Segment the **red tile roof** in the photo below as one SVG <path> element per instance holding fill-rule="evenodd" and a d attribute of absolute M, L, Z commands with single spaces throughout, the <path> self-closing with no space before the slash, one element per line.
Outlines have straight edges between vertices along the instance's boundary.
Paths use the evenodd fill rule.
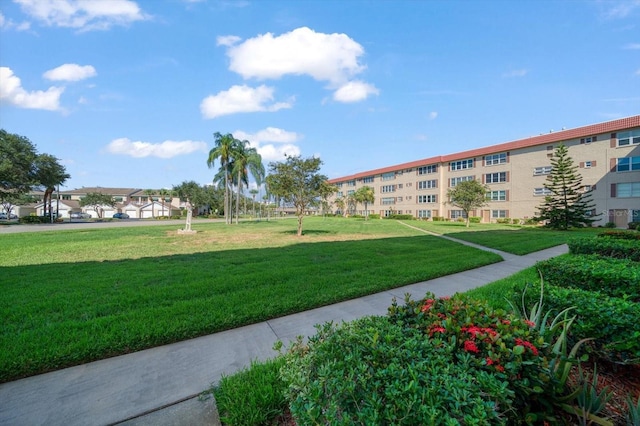
<path fill-rule="evenodd" d="M 636 127 L 640 127 L 640 115 L 629 117 L 567 130 L 553 132 L 546 134 L 471 150 L 428 158 L 372 170 L 367 171 L 348 176 L 328 180 L 330 184 L 391 172 L 433 164 L 442 163 L 468 158 L 534 146 L 547 144 L 600 134 L 616 132 Z"/>

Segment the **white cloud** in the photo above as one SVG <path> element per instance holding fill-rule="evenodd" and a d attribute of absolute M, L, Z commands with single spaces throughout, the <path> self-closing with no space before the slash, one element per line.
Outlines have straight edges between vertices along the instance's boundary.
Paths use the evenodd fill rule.
<path fill-rule="evenodd" d="M 606 9 L 603 14 L 604 17 L 608 19 L 620 19 L 625 18 L 633 13 L 633 11 L 640 8 L 640 0 L 622 0 L 620 1 L 616 1 L 602 2 L 601 4 L 606 7 Z"/>
<path fill-rule="evenodd" d="M 523 77 L 527 75 L 528 74 L 528 70 L 524 69 L 520 69 L 516 70 L 512 70 L 508 72 L 503 73 L 503 77 Z"/>
<path fill-rule="evenodd" d="M 77 81 L 96 76 L 97 73 L 94 67 L 90 65 L 81 66 L 77 64 L 64 64 L 56 68 L 46 71 L 43 75 L 44 78 L 56 81 Z"/>
<path fill-rule="evenodd" d="M 352 102 L 357 102 L 366 99 L 370 95 L 379 95 L 379 90 L 375 86 L 359 81 L 352 81 L 343 85 L 337 90 L 334 92 L 333 99 L 339 102 L 349 103 Z"/>
<path fill-rule="evenodd" d="M 83 31 L 108 29 L 115 25 L 126 26 L 133 22 L 150 19 L 133 0 L 110 0 L 106 1 L 84 0 L 13 0 L 20 5 L 24 13 L 48 26 L 75 28 Z"/>
<path fill-rule="evenodd" d="M 638 69 L 637 71 L 636 69 L 635 75 L 640 75 L 640 69 Z"/>
<path fill-rule="evenodd" d="M 21 108 L 34 109 L 40 109 L 54 111 L 61 110 L 60 105 L 60 96 L 64 91 L 64 87 L 57 87 L 53 86 L 45 91 L 34 91 L 28 92 L 22 87 L 20 78 L 16 76 L 10 68 L 6 67 L 0 67 L 0 101 L 14 105 Z"/>
<path fill-rule="evenodd" d="M 222 91 L 215 95 L 211 95 L 205 98 L 201 103 L 200 107 L 203 117 L 209 119 L 225 115 L 237 113 L 265 111 L 273 112 L 285 108 L 291 108 L 291 102 L 279 102 L 273 103 L 274 95 L 273 97 L 274 88 L 263 85 L 254 88 L 244 85 L 235 85 L 226 91 Z"/>
<path fill-rule="evenodd" d="M 433 111 L 429 113 L 429 119 L 431 120 L 435 120 L 438 116 L 438 112 L 434 111 Z"/>
<path fill-rule="evenodd" d="M 0 11 L 0 28 L 7 29 L 14 29 L 14 28 L 19 31 L 23 31 L 31 29 L 30 28 L 30 23 L 26 21 L 19 24 L 18 24 L 14 22 L 10 19 L 6 19 L 2 13 Z"/>
<path fill-rule="evenodd" d="M 237 139 L 249 141 L 251 146 L 256 148 L 258 152 L 262 157 L 265 162 L 284 160 L 285 155 L 296 156 L 300 155 L 301 151 L 299 147 L 294 144 L 302 138 L 300 134 L 273 127 L 268 127 L 252 134 L 239 130 L 233 132 L 233 136 Z"/>
<path fill-rule="evenodd" d="M 623 49 L 630 50 L 636 50 L 640 49 L 640 43 L 629 43 L 623 47 Z"/>
<path fill-rule="evenodd" d="M 181 155 L 185 155 L 198 151 L 207 152 L 207 146 L 205 142 L 188 140 L 186 141 L 174 141 L 168 140 L 161 143 L 153 143 L 138 141 L 132 141 L 127 138 L 120 138 L 114 140 L 107 145 L 106 151 L 113 154 L 125 155 L 137 158 L 149 157 L 150 156 L 166 159 Z"/>
<path fill-rule="evenodd" d="M 218 36 L 216 40 L 218 46 L 233 46 L 233 45 L 238 43 L 241 39 L 240 37 L 231 35 L 227 35 L 229 36 Z"/>

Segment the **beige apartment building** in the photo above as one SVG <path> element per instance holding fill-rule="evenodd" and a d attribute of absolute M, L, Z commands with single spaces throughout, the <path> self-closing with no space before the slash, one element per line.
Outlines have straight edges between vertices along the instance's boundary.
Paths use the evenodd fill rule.
<path fill-rule="evenodd" d="M 409 214 L 417 218 L 430 219 L 438 217 L 454 220 L 463 216 L 463 212 L 447 202 L 447 190 L 465 180 L 478 180 L 489 187 L 487 206 L 471 213 L 486 224 L 505 218 L 525 220 L 536 216 L 546 193 L 544 186 L 547 176 L 551 171 L 551 158 L 558 144 L 564 144 L 583 178 L 584 191 L 590 191 L 595 208 L 593 214 L 598 214 L 595 226 L 613 222 L 619 227 L 626 227 L 629 221 L 640 221 L 640 115 L 556 132 L 481 148 L 419 160 L 329 180 L 339 188 L 331 202 L 340 197 L 346 198 L 362 186 L 371 186 L 375 192 L 375 202 L 369 206 L 369 213 L 379 213 L 383 218 L 392 214 Z M 348 213 L 364 214 L 363 206 L 359 204 Z"/>

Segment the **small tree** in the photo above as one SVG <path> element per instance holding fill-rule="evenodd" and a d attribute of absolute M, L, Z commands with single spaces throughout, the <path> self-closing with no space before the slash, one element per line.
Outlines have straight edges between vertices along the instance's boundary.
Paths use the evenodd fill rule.
<path fill-rule="evenodd" d="M 273 162 L 269 164 L 269 176 L 265 179 L 270 193 L 281 198 L 286 202 L 294 205 L 298 222 L 297 236 L 302 236 L 303 218 L 307 210 L 311 207 L 319 205 L 321 199 L 336 191 L 335 187 L 327 183 L 327 177 L 318 172 L 323 162 L 318 158 L 312 157 L 305 160 L 299 156 L 285 156 L 286 160 L 282 162 Z"/>
<path fill-rule="evenodd" d="M 449 203 L 463 210 L 466 216 L 466 227 L 469 227 L 469 215 L 471 211 L 486 205 L 488 187 L 475 180 L 474 180 L 460 182 L 454 187 L 448 190 L 447 195 L 449 198 Z"/>
<path fill-rule="evenodd" d="M 81 198 L 79 203 L 81 207 L 88 207 L 97 212 L 98 218 L 102 218 L 103 210 L 103 206 L 108 206 L 113 207 L 117 204 L 111 195 L 105 194 L 98 192 L 92 192 Z"/>
<path fill-rule="evenodd" d="M 363 186 L 357 190 L 354 194 L 354 198 L 356 202 L 363 203 L 365 211 L 365 220 L 368 220 L 368 204 L 375 202 L 375 196 L 374 189 L 368 186 Z"/>
<path fill-rule="evenodd" d="M 334 202 L 334 203 L 336 207 L 341 213 L 342 217 L 346 215 L 345 207 L 346 209 L 346 202 L 344 198 L 342 197 L 338 197 Z"/>
<path fill-rule="evenodd" d="M 191 232 L 191 221 L 193 209 L 202 205 L 204 201 L 208 196 L 200 185 L 193 181 L 185 181 L 178 185 L 173 187 L 173 190 L 181 199 L 185 200 L 185 205 L 187 210 L 186 221 L 184 231 Z"/>
<path fill-rule="evenodd" d="M 539 215 L 536 220 L 546 221 L 548 226 L 555 229 L 566 230 L 572 227 L 579 227 L 590 226 L 596 219 L 591 213 L 595 205 L 591 203 L 591 192 L 583 192 L 582 177 L 577 171 L 578 167 L 574 165 L 573 160 L 568 154 L 568 148 L 561 143 L 556 149 L 551 160 L 552 169 L 543 186 L 551 193 L 545 197 L 539 209 Z"/>

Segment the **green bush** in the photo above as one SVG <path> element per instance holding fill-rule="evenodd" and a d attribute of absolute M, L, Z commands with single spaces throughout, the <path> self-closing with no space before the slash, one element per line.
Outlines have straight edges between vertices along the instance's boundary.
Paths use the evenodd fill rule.
<path fill-rule="evenodd" d="M 612 238 L 577 238 L 568 240 L 569 253 L 574 254 L 599 254 L 597 255 L 623 259 L 629 259 L 640 263 L 640 245 L 637 241 Z"/>
<path fill-rule="evenodd" d="M 34 216 L 31 215 L 27 216 L 23 216 L 19 218 L 19 222 L 22 223 L 29 224 L 50 223 L 50 218 L 45 216 Z"/>
<path fill-rule="evenodd" d="M 443 217 L 439 216 L 435 216 L 431 219 L 434 221 L 443 221 L 446 219 Z"/>
<path fill-rule="evenodd" d="M 631 230 L 639 230 L 640 232 L 640 222 L 629 222 L 628 224 L 628 228 Z"/>
<path fill-rule="evenodd" d="M 545 285 L 545 307 L 553 311 L 558 312 L 570 307 L 574 307 L 571 312 L 576 318 L 571 327 L 570 344 L 586 338 L 594 338 L 590 343 L 591 349 L 598 358 L 614 362 L 640 364 L 640 304 L 621 298 L 610 297 L 599 292 L 570 288 L 564 288 L 551 285 Z M 540 284 L 528 287 L 525 297 L 525 303 L 530 305 L 538 300 L 540 292 Z M 519 302 L 524 286 L 516 286 L 514 295 Z"/>
<path fill-rule="evenodd" d="M 380 214 L 372 214 L 374 213 L 368 215 L 369 219 L 380 219 Z"/>
<path fill-rule="evenodd" d="M 480 223 L 481 221 L 481 217 L 470 217 L 469 219 L 470 223 Z"/>
<path fill-rule="evenodd" d="M 287 404 L 285 397 L 286 385 L 279 376 L 279 370 L 284 364 L 284 356 L 263 362 L 252 362 L 250 368 L 243 369 L 233 375 L 222 377 L 219 384 L 212 389 L 220 418 L 225 424 L 237 426 L 258 426 L 272 424 L 273 420 L 285 411 Z"/>
<path fill-rule="evenodd" d="M 608 222 L 603 226 L 606 228 L 616 228 L 616 224 L 613 222 Z"/>
<path fill-rule="evenodd" d="M 410 214 L 393 214 L 387 217 L 390 219 L 401 220 L 412 220 L 415 218 Z"/>
<path fill-rule="evenodd" d="M 457 350 L 457 343 L 440 338 L 426 339 L 419 329 L 405 327 L 386 317 L 369 317 L 337 326 L 329 323 L 319 327 L 316 335 L 311 337 L 307 345 L 300 341 L 289 350 L 286 364 L 281 371 L 285 382 L 289 383 L 289 404 L 292 415 L 298 424 L 353 425 L 457 425 L 462 424 L 485 425 L 507 424 L 513 395 L 506 376 L 478 366 L 477 360 L 468 353 Z"/>
<path fill-rule="evenodd" d="M 640 232 L 637 232 L 625 230 L 608 230 L 596 235 L 599 237 L 604 237 L 621 239 L 630 240 L 640 240 Z"/>
<path fill-rule="evenodd" d="M 497 220 L 496 218 L 496 223 L 503 224 L 509 224 L 511 223 L 511 219 L 509 218 L 498 218 Z"/>
<path fill-rule="evenodd" d="M 539 262 L 535 265 L 542 274 L 545 282 L 557 286 L 599 291 L 611 297 L 625 297 L 635 302 L 640 302 L 640 264 L 626 259 L 620 259 L 590 255 L 566 255 Z"/>

